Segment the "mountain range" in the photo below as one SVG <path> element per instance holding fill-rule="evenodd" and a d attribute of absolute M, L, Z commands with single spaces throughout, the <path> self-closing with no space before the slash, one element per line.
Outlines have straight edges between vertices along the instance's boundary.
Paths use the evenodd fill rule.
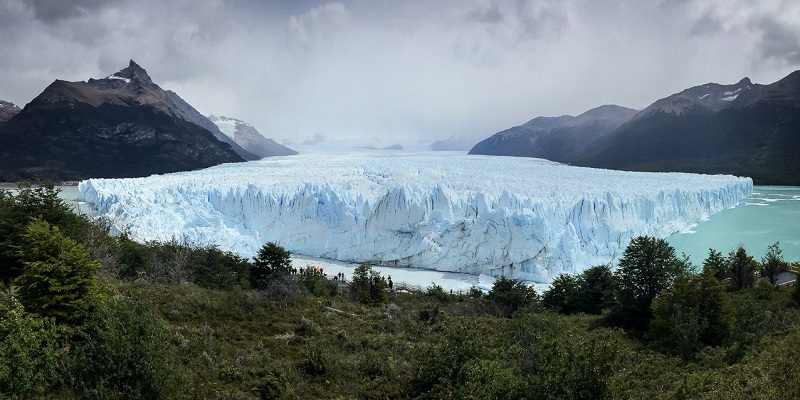
<path fill-rule="evenodd" d="M 0 126 L 0 181 L 15 181 L 36 176 L 56 180 L 76 180 L 94 177 L 133 177 L 203 168 L 222 163 L 252 160 L 262 157 L 245 149 L 219 130 L 216 125 L 172 91 L 164 90 L 154 83 L 143 68 L 131 60 L 128 67 L 107 77 L 80 82 L 55 81 L 14 116 Z M 292 151 L 279 145 L 281 153 Z"/>
<path fill-rule="evenodd" d="M 800 185 L 800 112 L 800 71 L 796 71 L 770 85 L 753 84 L 748 77 L 729 85 L 710 83 L 696 86 L 658 100 L 639 112 L 616 106 L 602 106 L 575 117 L 539 117 L 519 126 L 495 134 L 474 146 L 469 153 L 537 157 L 582 166 L 625 170 L 686 172 L 748 176 L 757 184 Z"/>

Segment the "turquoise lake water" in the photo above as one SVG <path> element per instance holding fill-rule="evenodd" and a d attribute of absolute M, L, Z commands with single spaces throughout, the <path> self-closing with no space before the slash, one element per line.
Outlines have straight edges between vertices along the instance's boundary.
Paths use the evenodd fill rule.
<path fill-rule="evenodd" d="M 743 245 L 749 254 L 760 260 L 769 245 L 778 240 L 783 251 L 784 260 L 792 262 L 800 261 L 800 187 L 764 186 L 754 186 L 753 196 L 744 203 L 735 207 L 718 213 L 688 229 L 684 232 L 674 234 L 666 239 L 678 252 L 687 254 L 695 265 L 700 266 L 708 254 L 709 247 L 725 255 L 736 248 L 739 244 Z"/>

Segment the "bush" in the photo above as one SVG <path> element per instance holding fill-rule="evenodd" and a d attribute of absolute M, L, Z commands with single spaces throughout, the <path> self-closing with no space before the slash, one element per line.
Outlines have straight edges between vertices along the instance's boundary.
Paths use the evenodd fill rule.
<path fill-rule="evenodd" d="M 60 336 L 56 326 L 51 318 L 41 318 L 25 312 L 21 304 L 12 297 L 8 297 L 10 307 L 0 318 L 0 393 L 3 397 L 25 399 L 43 395 L 51 390 L 61 372 L 59 367 L 61 357 L 64 353 L 60 350 Z"/>
<path fill-rule="evenodd" d="M 255 391 L 259 393 L 261 399 L 279 400 L 286 399 L 294 399 L 295 396 L 288 380 L 282 371 L 275 369 L 266 373 L 264 377 L 257 383 Z"/>
<path fill-rule="evenodd" d="M 361 263 L 355 270 L 352 278 L 348 286 L 350 293 L 350 298 L 363 304 L 374 305 L 382 304 L 388 302 L 388 295 L 385 291 L 385 283 L 378 272 L 373 270 L 368 264 Z"/>
<path fill-rule="evenodd" d="M 298 275 L 297 279 L 300 285 L 313 295 L 319 297 L 326 297 L 335 296 L 338 290 L 338 286 L 337 282 L 331 281 L 320 271 L 310 266 L 306 266 Z"/>
<path fill-rule="evenodd" d="M 174 349 L 169 342 L 169 334 L 165 325 L 150 307 L 143 302 L 120 296 L 114 296 L 100 306 L 92 315 L 84 327 L 84 337 L 75 345 L 73 371 L 75 379 L 75 390 L 83 396 L 89 398 L 173 398 L 177 393 L 176 378 L 181 370 L 171 365 L 174 355 Z"/>
<path fill-rule="evenodd" d="M 621 365 L 626 350 L 620 339 L 622 335 L 616 330 L 597 329 L 587 333 L 584 327 L 573 325 L 576 317 L 566 317 L 546 312 L 538 312 L 528 310 L 518 314 L 514 319 L 519 349 L 519 365 L 528 382 L 528 396 L 532 398 L 571 399 L 612 399 L 609 386 L 612 377 Z"/>
<path fill-rule="evenodd" d="M 538 300 L 538 296 L 533 288 L 520 281 L 503 277 L 499 277 L 495 282 L 487 297 L 498 309 L 503 316 L 509 317 L 516 311 L 526 306 L 534 304 Z"/>
<path fill-rule="evenodd" d="M 24 267 L 23 272 L 14 282 L 20 301 L 27 310 L 46 317 L 54 317 L 58 323 L 66 322 L 78 325 L 98 302 L 97 279 L 96 273 L 99 268 L 99 263 L 91 258 L 83 246 L 64 236 L 59 229 L 42 220 L 35 219 L 23 235 L 23 244 L 17 252 Z"/>
<path fill-rule="evenodd" d="M 483 347 L 480 342 L 475 328 L 469 321 L 459 320 L 447 325 L 443 336 L 443 340 L 439 343 L 421 346 L 419 357 L 419 366 L 413 382 L 413 388 L 417 394 L 426 394 L 430 397 L 435 398 L 437 393 L 442 394 L 453 390 L 466 363 L 479 358 Z"/>
<path fill-rule="evenodd" d="M 319 377 L 325 375 L 329 372 L 331 361 L 327 353 L 322 346 L 314 345 L 309 345 L 305 351 L 305 358 L 300 365 L 301 369 L 307 374 L 313 377 Z"/>
<path fill-rule="evenodd" d="M 425 296 L 432 297 L 437 300 L 443 302 L 449 300 L 449 296 L 447 292 L 441 286 L 436 284 L 432 282 L 431 286 L 427 287 L 425 291 Z"/>

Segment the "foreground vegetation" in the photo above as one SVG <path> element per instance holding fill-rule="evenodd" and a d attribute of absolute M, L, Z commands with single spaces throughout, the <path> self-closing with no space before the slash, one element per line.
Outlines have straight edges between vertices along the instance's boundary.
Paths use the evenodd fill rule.
<path fill-rule="evenodd" d="M 10 398 L 220 398 L 232 399 L 385 398 L 515 399 L 692 398 L 718 399 L 800 398 L 800 290 L 776 287 L 778 273 L 789 268 L 776 243 L 759 262 L 739 248 L 727 256 L 711 251 L 700 269 L 677 257 L 665 241 L 646 237 L 633 239 L 615 272 L 604 266 L 594 267 L 577 276 L 560 276 L 542 296 L 520 282 L 500 278 L 487 295 L 477 290 L 453 296 L 434 284 L 420 292 L 389 292 L 377 272 L 363 264 L 345 285 L 305 266 L 291 266 L 286 250 L 267 243 L 252 262 L 215 248 L 201 248 L 174 241 L 167 243 L 135 243 L 124 236 L 110 237 L 102 225 L 71 213 L 52 187 L 23 187 L 17 194 L 0 191 L 0 275 L 5 285 L 0 296 L 0 395 Z"/>

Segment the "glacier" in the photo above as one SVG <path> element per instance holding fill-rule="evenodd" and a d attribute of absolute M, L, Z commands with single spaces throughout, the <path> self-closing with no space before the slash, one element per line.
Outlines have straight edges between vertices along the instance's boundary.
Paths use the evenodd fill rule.
<path fill-rule="evenodd" d="M 79 200 L 90 204 L 96 215 L 108 218 L 116 232 L 125 232 L 136 240 L 170 240 L 176 238 L 197 244 L 212 245 L 252 258 L 264 242 L 274 241 L 296 254 L 334 260 L 507 277 L 536 282 L 549 282 L 560 273 L 577 273 L 596 264 L 616 264 L 631 238 L 642 235 L 665 237 L 715 213 L 739 204 L 752 194 L 752 179 L 725 175 L 626 172 L 568 166 L 540 159 L 436 153 L 382 154 L 335 154 L 276 157 L 243 163 L 221 165 L 202 170 L 124 179 L 90 179 L 79 183 Z"/>

